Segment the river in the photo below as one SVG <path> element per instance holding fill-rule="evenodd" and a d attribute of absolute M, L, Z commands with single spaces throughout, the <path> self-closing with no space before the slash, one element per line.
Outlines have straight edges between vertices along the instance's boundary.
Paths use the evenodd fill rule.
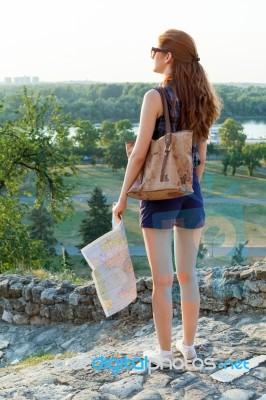
<path fill-rule="evenodd" d="M 246 143 L 266 142 L 266 119 L 235 119 L 242 124 L 244 128 L 244 132 L 247 136 Z M 214 124 L 211 129 L 211 134 L 210 138 L 207 142 L 219 142 L 218 130 L 221 124 Z M 134 132 L 137 134 L 138 130 L 139 124 L 134 124 L 133 127 Z"/>
<path fill-rule="evenodd" d="M 266 142 L 266 119 L 262 118 L 258 119 L 253 119 L 249 118 L 241 119 L 233 118 L 242 123 L 244 128 L 244 132 L 247 136 L 246 143 Z M 207 142 L 219 142 L 218 131 L 221 124 L 214 124 L 211 129 L 211 134 L 210 138 Z M 133 130 L 137 135 L 139 124 L 133 124 Z M 74 136 L 76 128 L 72 127 L 70 130 L 70 136 Z M 96 127 L 99 128 L 101 124 L 95 124 Z"/>

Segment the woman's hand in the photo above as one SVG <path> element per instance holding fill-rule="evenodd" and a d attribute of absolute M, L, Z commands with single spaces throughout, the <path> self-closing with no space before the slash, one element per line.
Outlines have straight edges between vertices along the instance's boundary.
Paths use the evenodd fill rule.
<path fill-rule="evenodd" d="M 127 207 L 127 198 L 120 198 L 118 201 L 113 203 L 113 207 L 112 211 L 115 218 L 118 223 L 120 222 L 123 214 Z"/>

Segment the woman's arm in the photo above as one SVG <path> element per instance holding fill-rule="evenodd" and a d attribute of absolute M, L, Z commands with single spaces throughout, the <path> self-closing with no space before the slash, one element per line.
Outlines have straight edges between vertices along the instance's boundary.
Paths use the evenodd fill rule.
<path fill-rule="evenodd" d="M 200 182 L 204 171 L 204 170 L 206 158 L 207 144 L 207 140 L 203 142 L 199 142 L 198 149 L 200 159 L 201 163 L 201 164 L 196 167 L 196 172 L 199 180 Z"/>
<path fill-rule="evenodd" d="M 155 90 L 151 90 L 146 93 L 144 97 L 141 111 L 140 120 L 139 130 L 134 148 L 129 159 L 125 175 L 123 184 L 119 198 L 126 198 L 127 192 L 134 182 L 140 171 L 145 161 L 148 150 L 152 137 L 154 129 L 158 111 L 158 106 L 160 106 L 160 94 Z"/>
<path fill-rule="evenodd" d="M 127 202 L 127 193 L 137 177 L 145 161 L 152 137 L 156 120 L 162 113 L 162 104 L 160 95 L 157 90 L 152 89 L 145 94 L 142 105 L 139 129 L 135 145 L 128 162 L 119 198 L 118 203 L 114 203 L 113 213 L 117 219 L 120 219 L 126 208 Z"/>

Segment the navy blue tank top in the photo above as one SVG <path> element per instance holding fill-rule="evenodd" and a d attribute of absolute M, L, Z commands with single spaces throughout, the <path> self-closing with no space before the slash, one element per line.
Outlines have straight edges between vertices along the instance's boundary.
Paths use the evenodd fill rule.
<path fill-rule="evenodd" d="M 180 107 L 178 99 L 176 99 L 176 103 L 175 110 L 172 109 L 172 105 L 174 100 L 174 94 L 171 86 L 164 86 L 164 88 L 166 95 L 168 106 L 170 121 L 172 131 L 174 132 L 178 131 L 178 127 L 180 122 Z M 164 115 L 163 115 L 156 120 L 155 128 L 151 139 L 156 140 L 165 135 L 166 127 Z M 195 168 L 201 163 L 198 151 L 198 144 L 192 144 L 192 152 L 193 168 Z M 159 90 L 155 87 L 154 89 Z"/>

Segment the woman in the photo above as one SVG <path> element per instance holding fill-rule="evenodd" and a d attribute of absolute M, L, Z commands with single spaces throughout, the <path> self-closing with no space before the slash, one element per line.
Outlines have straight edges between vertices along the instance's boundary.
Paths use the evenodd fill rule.
<path fill-rule="evenodd" d="M 220 115 L 220 102 L 200 63 L 195 43 L 188 34 L 180 30 L 170 29 L 158 37 L 158 47 L 152 49 L 151 55 L 154 60 L 154 72 L 165 75 L 162 85 L 167 97 L 171 123 L 173 131 L 182 130 L 193 130 L 193 144 L 192 148 L 193 162 L 193 194 L 173 199 L 150 201 L 140 201 L 140 224 L 142 230 L 153 281 L 152 303 L 154 323 L 159 344 L 155 350 L 150 349 L 144 352 L 143 356 L 148 356 L 150 361 L 161 361 L 164 367 L 169 367 L 172 359 L 171 342 L 172 318 L 173 313 L 172 304 L 172 285 L 174 275 L 172 261 L 172 230 L 174 230 L 174 251 L 177 276 L 180 287 L 183 330 L 183 339 L 176 342 L 176 347 L 190 364 L 197 356 L 194 343 L 199 314 L 200 298 L 195 265 L 202 232 L 205 221 L 204 205 L 200 185 L 205 163 L 207 143 L 210 127 Z M 120 219 L 127 207 L 127 192 L 136 178 L 144 163 L 151 139 L 157 139 L 165 134 L 165 123 L 163 113 L 163 106 L 159 92 L 155 88 L 147 92 L 144 97 L 141 111 L 139 131 L 134 149 L 129 160 L 118 202 L 114 203 L 113 212 L 116 219 Z"/>

